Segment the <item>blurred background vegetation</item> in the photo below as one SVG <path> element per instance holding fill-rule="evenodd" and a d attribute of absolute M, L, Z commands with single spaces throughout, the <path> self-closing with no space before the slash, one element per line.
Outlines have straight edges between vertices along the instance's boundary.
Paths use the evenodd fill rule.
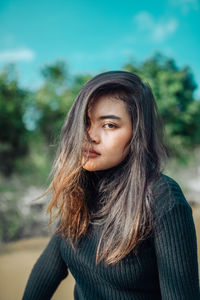
<path fill-rule="evenodd" d="M 91 78 L 92 74 L 78 75 L 70 75 L 67 64 L 63 61 L 57 61 L 49 65 L 45 65 L 41 70 L 43 78 L 43 84 L 35 91 L 24 89 L 20 87 L 16 65 L 9 64 L 0 70 L 0 193 L 0 242 L 14 241 L 21 238 L 48 234 L 48 229 L 45 208 L 47 200 L 32 200 L 43 192 L 48 183 L 48 176 L 57 146 L 60 130 L 66 116 L 76 96 L 84 83 Z M 189 195 L 189 201 L 193 203 L 198 200 L 199 186 L 195 187 L 192 192 L 192 185 L 186 184 L 192 177 L 197 178 L 200 172 L 198 165 L 200 154 L 200 101 L 193 96 L 197 86 L 192 72 L 189 66 L 181 68 L 177 67 L 175 60 L 158 53 L 140 64 L 132 61 L 127 62 L 121 69 L 137 73 L 152 87 L 159 109 L 165 125 L 166 139 L 169 150 L 169 160 L 165 173 L 171 175 L 180 182 L 183 177 L 183 191 Z M 189 171 L 186 176 L 182 169 Z"/>

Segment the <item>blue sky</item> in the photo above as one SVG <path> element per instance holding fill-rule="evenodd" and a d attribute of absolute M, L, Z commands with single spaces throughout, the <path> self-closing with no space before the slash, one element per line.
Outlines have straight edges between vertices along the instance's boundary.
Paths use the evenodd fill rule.
<path fill-rule="evenodd" d="M 142 62 L 157 51 L 175 59 L 179 68 L 189 64 L 193 72 L 198 86 L 200 81 L 200 0 L 195 0 L 131 1 L 105 0 L 47 0 L 0 0 L 0 68 L 8 62 L 16 62 L 19 72 L 19 77 L 21 85 L 31 88 L 38 87 L 41 83 L 40 68 L 46 64 L 53 63 L 58 59 L 63 59 L 68 63 L 70 73 L 73 74 L 89 72 L 95 74 L 105 70 L 112 70 L 119 69 L 131 59 L 138 62 Z M 196 94 L 200 99 L 200 87 Z"/>

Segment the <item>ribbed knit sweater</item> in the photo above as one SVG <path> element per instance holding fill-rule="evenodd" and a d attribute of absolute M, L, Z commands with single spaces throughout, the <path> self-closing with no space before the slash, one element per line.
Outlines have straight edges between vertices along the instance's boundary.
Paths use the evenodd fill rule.
<path fill-rule="evenodd" d="M 79 241 L 78 246 L 74 251 L 67 239 L 63 239 L 59 234 L 54 234 L 47 246 L 37 261 L 33 268 L 24 293 L 23 300 L 46 300 L 51 298 L 60 283 L 68 274 L 68 268 L 75 279 L 74 300 L 155 300 L 159 299 L 168 300 L 200 300 L 196 233 L 191 208 L 184 196 L 178 184 L 172 179 L 166 175 L 162 174 L 156 184 L 154 190 L 158 192 L 159 196 L 155 197 L 154 214 L 160 216 L 156 225 L 150 238 L 143 242 L 140 247 L 137 256 L 131 251 L 127 256 L 117 263 L 113 265 L 105 265 L 104 261 L 96 265 L 95 263 L 96 251 L 99 239 L 100 230 L 98 225 L 91 225 L 89 232 Z"/>

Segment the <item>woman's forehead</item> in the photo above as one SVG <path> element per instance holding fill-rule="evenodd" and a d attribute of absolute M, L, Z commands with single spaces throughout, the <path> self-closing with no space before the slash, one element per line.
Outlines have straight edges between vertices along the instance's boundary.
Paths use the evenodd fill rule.
<path fill-rule="evenodd" d="M 97 115 L 103 115 L 107 114 L 109 115 L 118 114 L 122 114 L 126 113 L 126 106 L 125 102 L 118 97 L 118 98 L 108 95 L 110 96 L 103 96 L 99 97 L 89 105 L 87 113 L 88 117 L 92 118 L 90 117 Z"/>

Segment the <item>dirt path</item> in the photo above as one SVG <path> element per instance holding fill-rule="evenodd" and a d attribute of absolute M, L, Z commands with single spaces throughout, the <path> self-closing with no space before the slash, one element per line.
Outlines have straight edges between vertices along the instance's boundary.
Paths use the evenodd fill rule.
<path fill-rule="evenodd" d="M 28 240 L 23 240 L 15 243 L 11 243 L 4 251 L 5 253 L 0 255 L 0 300 L 21 300 L 22 296 L 28 277 L 33 266 L 37 259 L 48 242 L 49 238 L 35 238 Z M 55 300 L 73 300 L 73 294 L 74 280 L 70 274 L 67 279 L 62 282 L 52 299 Z"/>

